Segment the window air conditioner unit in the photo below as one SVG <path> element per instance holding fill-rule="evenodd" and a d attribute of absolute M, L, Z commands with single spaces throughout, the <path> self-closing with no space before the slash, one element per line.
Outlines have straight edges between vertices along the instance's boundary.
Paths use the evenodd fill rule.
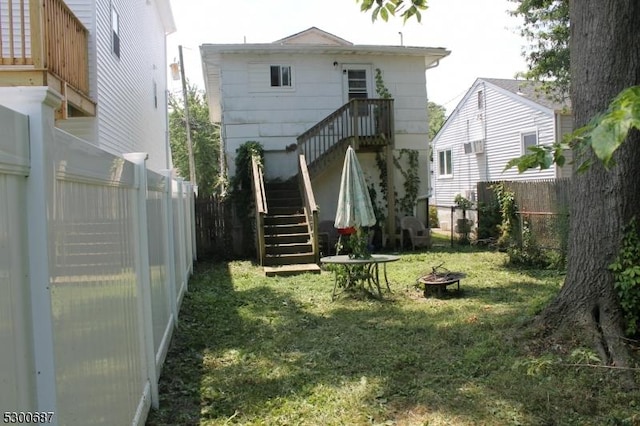
<path fill-rule="evenodd" d="M 480 139 L 482 140 L 477 140 L 463 144 L 464 152 L 466 154 L 470 154 L 474 153 L 476 154 L 480 154 L 484 152 L 484 140 Z"/>
<path fill-rule="evenodd" d="M 485 153 L 484 152 L 484 140 L 480 139 L 481 140 L 476 140 L 472 142 L 473 148 L 473 152 L 477 154 Z"/>

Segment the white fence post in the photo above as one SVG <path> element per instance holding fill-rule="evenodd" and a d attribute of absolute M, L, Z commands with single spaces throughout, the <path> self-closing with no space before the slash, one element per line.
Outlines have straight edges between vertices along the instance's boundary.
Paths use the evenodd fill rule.
<path fill-rule="evenodd" d="M 173 318 L 174 324 L 177 328 L 179 312 L 177 305 L 177 295 L 175 255 L 174 223 L 173 200 L 173 182 L 171 170 L 167 170 L 163 172 L 166 177 L 166 182 L 164 198 L 164 205 L 166 222 L 165 227 L 165 238 L 167 270 L 169 292 L 169 303 Z"/>
<path fill-rule="evenodd" d="M 183 284 L 185 293 L 188 289 L 188 275 L 185 262 L 185 253 L 186 249 L 185 240 L 185 227 L 184 220 L 185 222 L 183 195 L 183 179 L 178 178 L 176 179 L 177 185 L 177 211 L 173 213 L 176 214 L 178 219 L 177 224 L 178 234 L 179 266 L 179 275 L 181 282 L 181 290 Z"/>
<path fill-rule="evenodd" d="M 50 231 L 48 221 L 50 210 L 49 197 L 53 194 L 54 174 L 50 159 L 50 148 L 53 144 L 54 110 L 61 104 L 61 96 L 45 87 L 21 87 L 0 93 L 3 104 L 29 117 L 30 151 L 30 171 L 26 186 L 28 251 L 29 261 L 29 282 L 31 301 L 31 318 L 33 330 L 33 343 L 35 370 L 36 400 L 36 410 L 40 412 L 50 412 L 55 413 L 50 424 L 58 426 L 57 409 L 56 376 L 50 281 L 51 275 L 49 259 L 49 243 Z"/>
<path fill-rule="evenodd" d="M 154 408 L 159 408 L 158 376 L 156 370 L 153 324 L 152 303 L 149 258 L 147 214 L 147 183 L 146 160 L 149 156 L 145 153 L 127 153 L 122 156 L 136 165 L 136 176 L 135 207 L 136 211 L 135 230 L 137 245 L 136 253 L 138 258 L 136 262 L 138 280 L 138 294 L 140 299 L 141 315 L 141 323 L 145 364 L 151 391 L 151 403 Z"/>
<path fill-rule="evenodd" d="M 190 194 L 189 201 L 190 208 L 191 226 L 192 257 L 192 265 L 197 259 L 197 255 L 196 232 L 195 207 L 196 196 L 197 194 L 197 185 L 194 189 Z"/>

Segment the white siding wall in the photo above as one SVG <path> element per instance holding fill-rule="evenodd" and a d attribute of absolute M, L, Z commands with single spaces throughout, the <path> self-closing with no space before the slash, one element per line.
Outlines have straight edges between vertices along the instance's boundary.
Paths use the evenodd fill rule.
<path fill-rule="evenodd" d="M 445 206 L 451 206 L 456 195 L 460 194 L 465 195 L 466 190 L 475 190 L 478 181 L 508 180 L 524 180 L 550 178 L 556 177 L 554 167 L 543 171 L 533 170 L 519 174 L 515 168 L 503 171 L 508 161 L 523 154 L 521 138 L 521 132 L 537 130 L 539 144 L 551 144 L 555 141 L 554 116 L 550 111 L 532 106 L 527 103 L 519 102 L 488 85 L 480 82 L 462 102 L 442 132 L 434 139 L 434 162 L 435 198 L 432 203 Z M 453 177 L 438 178 L 438 151 L 452 149 Z M 465 154 L 463 144 L 481 137 L 485 135 L 484 154 Z M 484 90 L 484 110 L 478 110 L 477 90 Z M 442 220 L 448 223 L 447 212 L 443 208 Z"/>
<path fill-rule="evenodd" d="M 165 34 L 155 3 L 142 0 L 68 0 L 67 4 L 89 30 L 90 85 L 92 98 L 97 101 L 97 119 L 63 123 L 59 126 L 79 137 L 91 137 L 90 142 L 112 153 L 119 155 L 126 152 L 149 152 L 148 166 L 153 170 L 168 169 L 166 147 L 166 69 Z M 116 8 L 120 18 L 120 59 L 111 52 L 111 3 Z"/>
<path fill-rule="evenodd" d="M 285 147 L 296 142 L 297 137 L 344 104 L 342 64 L 362 64 L 371 70 L 370 81 L 371 90 L 370 97 L 377 98 L 375 91 L 375 69 L 381 69 L 385 85 L 395 100 L 396 149 L 420 149 L 420 173 L 421 183 L 419 194 L 424 196 L 429 190 L 429 177 L 426 102 L 426 78 L 423 58 L 388 56 L 294 55 L 277 54 L 260 56 L 235 54 L 224 55 L 221 68 L 222 108 L 222 119 L 230 175 L 234 174 L 235 150 L 247 140 L 256 140 L 265 147 L 266 179 L 285 178 L 297 174 L 297 155 L 293 152 L 286 152 Z M 336 188 L 338 187 L 342 163 L 338 162 L 314 181 L 314 190 L 323 220 L 334 218 L 337 199 Z M 288 65 L 292 67 L 292 88 L 271 88 L 269 81 L 269 65 Z M 359 154 L 363 169 L 373 182 L 377 182 L 379 174 L 373 154 Z M 402 175 L 397 171 L 396 179 L 399 196 L 403 196 Z"/>
<path fill-rule="evenodd" d="M 426 95 L 426 83 L 423 58 L 408 58 L 373 56 L 358 56 L 356 61 L 353 56 L 327 55 L 293 55 L 277 54 L 260 56 L 235 54 L 223 56 L 221 75 L 223 122 L 230 174 L 234 174 L 233 167 L 236 147 L 249 140 L 260 141 L 267 152 L 266 177 L 273 177 L 273 170 L 284 171 L 290 175 L 296 172 L 295 155 L 285 155 L 284 148 L 295 142 L 298 136 L 344 104 L 342 68 L 332 63 L 353 64 L 357 63 L 369 66 L 372 72 L 370 77 L 372 89 L 371 97 L 377 97 L 374 87 L 374 76 L 376 67 L 382 70 L 385 84 L 395 99 L 396 131 L 400 136 L 395 143 L 397 148 L 426 149 L 427 144 Z M 269 65 L 288 65 L 292 67 L 293 84 L 291 88 L 269 88 Z M 274 164 L 270 164 L 271 157 Z"/>

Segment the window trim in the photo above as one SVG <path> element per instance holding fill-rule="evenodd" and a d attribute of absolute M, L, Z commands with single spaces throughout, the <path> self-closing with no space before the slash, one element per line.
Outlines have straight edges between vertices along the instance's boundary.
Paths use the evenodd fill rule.
<path fill-rule="evenodd" d="M 536 139 L 536 141 L 535 146 L 539 146 L 540 143 L 539 138 L 539 133 L 537 128 L 533 129 L 530 129 L 521 131 L 520 134 L 520 141 L 521 155 L 523 155 L 531 153 L 527 148 L 525 145 L 525 137 L 528 136 L 535 135 Z M 535 145 L 530 145 L 533 146 Z"/>
<path fill-rule="evenodd" d="M 279 64 L 270 64 L 269 69 L 269 81 L 271 89 L 280 90 L 289 90 L 293 89 L 294 85 L 293 78 L 293 68 L 291 65 Z M 278 68 L 278 80 L 276 85 L 274 85 L 273 72 L 276 67 Z M 284 77 L 285 73 L 283 73 L 284 68 L 288 70 L 288 84 L 283 84 Z"/>
<path fill-rule="evenodd" d="M 120 15 L 113 4 L 110 5 L 110 17 L 111 53 L 120 60 L 121 57 L 121 42 L 120 19 Z"/>
<path fill-rule="evenodd" d="M 438 154 L 437 175 L 438 178 L 453 178 L 453 150 L 450 148 L 445 148 L 447 149 L 438 150 Z M 449 167 L 447 167 L 447 152 L 449 159 Z M 449 168 L 449 170 L 446 169 Z"/>

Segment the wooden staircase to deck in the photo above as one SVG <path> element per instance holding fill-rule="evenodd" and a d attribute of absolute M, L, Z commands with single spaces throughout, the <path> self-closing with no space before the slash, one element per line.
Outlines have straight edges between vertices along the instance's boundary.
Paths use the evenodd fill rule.
<path fill-rule="evenodd" d="M 264 217 L 264 230 L 265 250 L 264 269 L 267 276 L 296 274 L 305 272 L 320 273 L 320 269 L 316 262 L 313 250 L 311 230 L 304 211 L 303 201 L 296 180 L 276 183 L 265 183 L 265 190 L 268 208 L 268 213 Z"/>
<path fill-rule="evenodd" d="M 387 186 L 393 188 L 392 155 L 394 140 L 393 99 L 353 99 L 298 137 L 299 166 L 297 179 L 278 183 L 264 183 L 262 167 L 254 158 L 252 164 L 253 182 L 256 204 L 256 219 L 258 259 L 263 266 L 267 276 L 293 274 L 306 272 L 319 273 L 319 251 L 317 238 L 318 210 L 311 186 L 311 176 L 317 177 L 330 165 L 342 160 L 348 146 L 352 145 L 356 150 L 373 152 L 383 150 L 387 152 Z M 392 195 L 388 195 L 387 201 L 392 213 L 396 202 Z M 388 220 L 394 224 L 394 215 L 390 212 Z"/>
<path fill-rule="evenodd" d="M 305 157 L 310 175 L 314 177 L 318 176 L 339 158 L 343 159 L 348 146 L 352 145 L 355 150 L 359 152 L 367 151 L 372 152 L 384 150 L 394 145 L 394 132 L 393 99 L 353 99 L 329 115 L 297 138 L 298 149 Z"/>

